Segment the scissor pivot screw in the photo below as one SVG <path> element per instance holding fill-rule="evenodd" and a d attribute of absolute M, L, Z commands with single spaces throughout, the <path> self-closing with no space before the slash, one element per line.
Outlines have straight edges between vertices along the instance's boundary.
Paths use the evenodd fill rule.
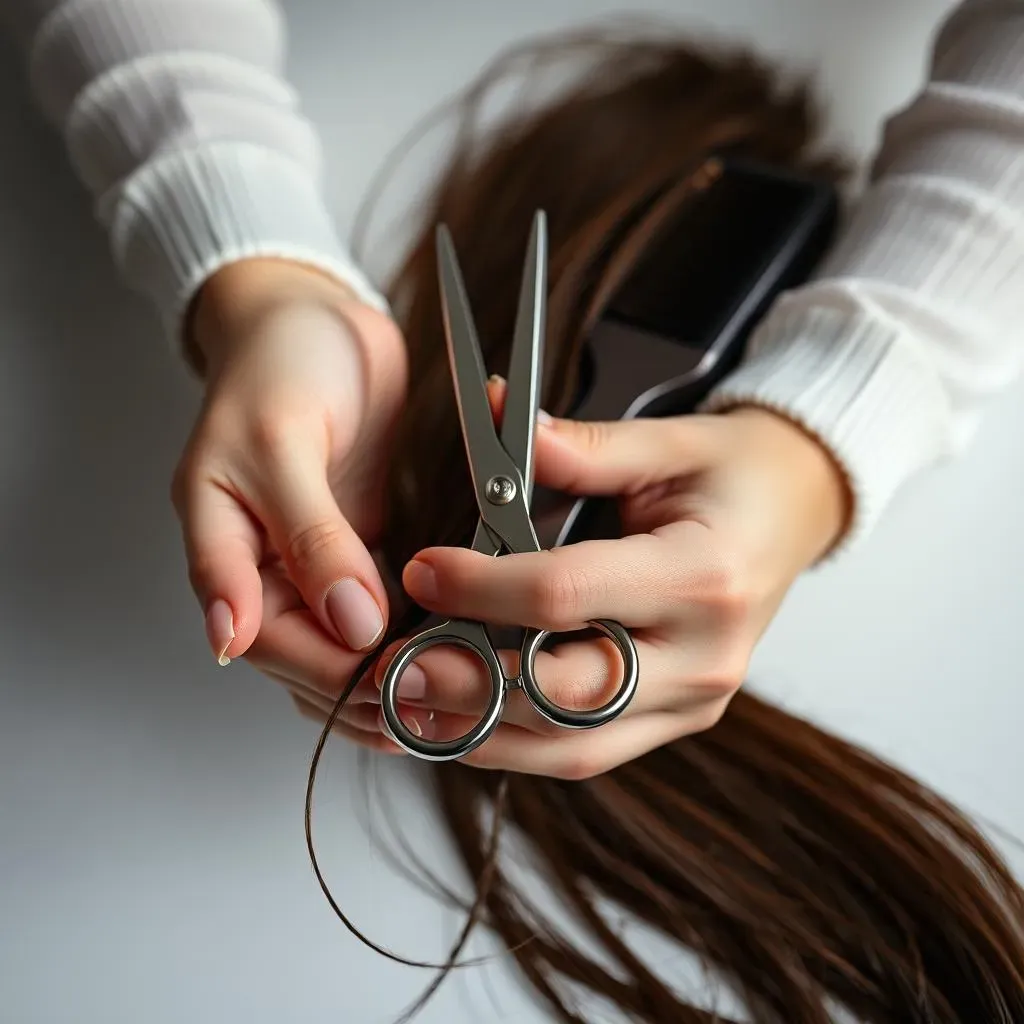
<path fill-rule="evenodd" d="M 515 498 L 517 490 L 515 482 L 507 477 L 498 475 L 491 478 L 486 484 L 485 493 L 487 500 L 494 505 L 506 505 Z"/>

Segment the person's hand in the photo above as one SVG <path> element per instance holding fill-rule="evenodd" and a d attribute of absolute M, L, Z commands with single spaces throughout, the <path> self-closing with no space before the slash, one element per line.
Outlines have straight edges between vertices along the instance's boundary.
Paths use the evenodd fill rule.
<path fill-rule="evenodd" d="M 400 333 L 390 318 L 360 302 L 341 285 L 315 271 L 283 261 L 248 260 L 224 268 L 203 287 L 192 320 L 193 359 L 202 366 L 208 384 L 202 409 L 175 476 L 172 493 L 182 526 L 191 582 L 204 611 L 210 647 L 222 664 L 243 655 L 260 670 L 284 683 L 303 712 L 316 716 L 324 707 L 323 691 L 336 690 L 383 633 L 388 614 L 387 594 L 369 549 L 379 531 L 386 446 L 406 390 L 406 353 Z M 392 747 L 371 724 L 361 737 L 383 747 Z"/>
<path fill-rule="evenodd" d="M 403 583 L 409 594 L 426 609 L 449 616 L 562 631 L 584 628 L 587 619 L 612 618 L 629 628 L 639 652 L 640 678 L 637 696 L 619 719 L 592 731 L 568 731 L 541 719 L 518 690 L 510 694 L 503 722 L 493 736 L 464 760 L 477 766 L 579 779 L 601 773 L 678 738 L 716 724 L 744 679 L 752 650 L 798 573 L 822 556 L 841 534 L 850 511 L 845 479 L 822 447 L 795 425 L 767 411 L 745 407 L 726 414 L 600 424 L 559 420 L 538 429 L 535 458 L 538 483 L 571 493 L 619 495 L 624 534 L 622 539 L 583 542 L 548 551 L 491 558 L 466 549 L 435 548 L 422 551 L 404 568 Z M 408 688 L 420 694 L 414 729 L 429 738 L 448 739 L 465 733 L 482 712 L 489 690 L 481 663 L 456 648 L 427 650 L 405 674 L 398 690 L 407 709 L 413 703 Z M 621 662 L 607 641 L 570 642 L 537 657 L 537 676 L 548 697 L 566 708 L 593 708 L 607 701 L 618 686 Z M 397 650 L 398 643 L 382 657 L 376 676 L 378 686 L 388 658 Z M 501 652 L 507 670 L 516 668 L 517 654 Z"/>

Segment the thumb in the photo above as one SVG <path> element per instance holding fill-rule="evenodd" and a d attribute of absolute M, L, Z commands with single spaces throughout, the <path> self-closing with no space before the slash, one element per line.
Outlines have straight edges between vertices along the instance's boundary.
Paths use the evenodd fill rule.
<path fill-rule="evenodd" d="M 535 445 L 535 472 L 537 483 L 567 493 L 585 495 L 608 495 L 634 492 L 678 476 L 696 471 L 706 465 L 711 444 L 706 417 L 682 416 L 667 418 L 598 422 L 540 418 Z"/>
<path fill-rule="evenodd" d="M 271 540 L 285 562 L 290 579 L 327 631 L 355 652 L 372 648 L 384 632 L 387 615 L 387 596 L 379 572 L 365 544 L 340 511 L 330 487 L 325 467 L 310 456 L 308 448 L 300 448 L 278 462 L 271 472 L 263 519 Z"/>

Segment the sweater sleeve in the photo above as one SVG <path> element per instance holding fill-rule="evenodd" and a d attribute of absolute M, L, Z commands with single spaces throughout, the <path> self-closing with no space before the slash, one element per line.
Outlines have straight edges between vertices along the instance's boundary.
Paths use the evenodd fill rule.
<path fill-rule="evenodd" d="M 927 84 L 907 106 L 887 121 L 868 187 L 830 257 L 812 282 L 781 297 L 753 334 L 745 363 L 713 393 L 704 408 L 717 412 L 739 404 L 760 404 L 790 417 L 822 441 L 846 472 L 854 497 L 854 519 L 842 546 L 867 533 L 896 491 L 910 476 L 957 451 L 969 440 L 986 400 L 1014 380 L 1024 355 L 1024 25 L 1024 0 L 966 0 L 953 11 L 936 34 Z"/>
<path fill-rule="evenodd" d="M 3 15 L 27 59 L 32 93 L 48 119 L 61 131 L 75 171 L 92 196 L 98 218 L 108 232 L 114 259 L 124 280 L 153 300 L 168 330 L 177 338 L 186 308 L 201 284 L 220 267 L 247 256 L 279 257 L 304 262 L 342 280 L 367 302 L 384 309 L 385 301 L 352 260 L 337 235 L 319 187 L 321 148 L 315 129 L 301 113 L 295 92 L 283 78 L 284 28 L 274 0 L 3 0 Z"/>

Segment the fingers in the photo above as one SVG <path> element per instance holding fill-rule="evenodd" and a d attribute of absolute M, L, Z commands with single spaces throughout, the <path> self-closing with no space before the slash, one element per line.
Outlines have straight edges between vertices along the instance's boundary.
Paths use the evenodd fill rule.
<path fill-rule="evenodd" d="M 593 732 L 572 732 L 564 730 L 555 738 L 540 736 L 510 724 L 502 724 L 488 740 L 461 761 L 474 767 L 547 776 L 570 781 L 582 781 L 604 773 L 677 739 L 713 727 L 725 712 L 728 701 L 722 700 L 712 708 L 705 707 L 693 714 L 653 713 L 620 719 L 600 728 L 600 743 Z M 401 755 L 406 752 L 387 736 L 379 712 L 375 712 L 377 729 L 367 728 L 369 707 L 360 710 L 360 718 L 336 723 L 334 732 L 365 747 L 387 754 Z M 437 717 L 427 739 L 447 740 L 465 734 L 475 722 L 464 716 L 446 715 Z M 322 726 L 331 710 L 297 692 L 291 696 L 299 712 Z"/>
<path fill-rule="evenodd" d="M 730 583 L 729 569 L 709 543 L 708 532 L 700 523 L 683 521 L 663 530 L 611 540 L 587 541 L 550 550 L 492 558 L 463 548 L 432 548 L 422 551 L 405 568 L 402 581 L 408 593 L 424 607 L 439 614 L 481 620 L 502 625 L 522 624 L 559 632 L 582 628 L 586 622 L 599 618 L 611 618 L 633 627 L 652 627 L 673 622 L 689 602 Z"/>
<path fill-rule="evenodd" d="M 724 704 L 711 721 L 710 717 L 695 720 L 673 713 L 655 713 L 619 719 L 594 731 L 564 732 L 560 737 L 552 739 L 509 726 L 500 726 L 488 741 L 461 760 L 475 767 L 547 776 L 570 781 L 582 781 L 604 773 L 688 734 L 709 728 L 724 712 Z"/>
<path fill-rule="evenodd" d="M 364 705 L 352 706 L 347 704 L 340 712 L 332 731 L 363 746 L 384 753 L 405 755 L 405 751 L 395 743 L 379 725 L 379 705 Z M 284 686 L 300 714 L 322 727 L 333 712 L 334 702 L 289 679 L 267 672 L 268 677 Z"/>
<path fill-rule="evenodd" d="M 426 651 L 403 675 L 399 682 L 399 699 L 410 705 L 477 719 L 482 715 L 490 699 L 491 682 L 484 664 L 470 653 L 455 647 L 436 647 Z M 606 703 L 615 695 L 621 680 L 621 659 L 611 642 L 600 640 L 567 644 L 552 652 L 540 651 L 535 662 L 535 673 L 542 690 L 554 703 L 571 710 L 593 709 Z M 514 689 L 508 696 L 502 721 L 545 734 L 553 734 L 559 730 L 536 712 L 522 691 Z M 502 651 L 498 654 L 507 675 L 513 677 L 518 673 L 516 652 Z M 381 686 L 386 667 L 398 645 L 379 660 L 375 675 L 376 686 Z"/>
<path fill-rule="evenodd" d="M 499 625 L 521 625 L 561 631 L 579 628 L 595 617 L 626 618 L 631 625 L 649 621 L 651 583 L 662 573 L 663 548 L 652 535 L 638 535 L 614 541 L 588 541 L 554 550 L 492 558 L 463 548 L 432 548 L 421 552 L 403 570 L 403 584 L 410 596 L 424 607 L 443 615 L 476 619 Z"/>
<path fill-rule="evenodd" d="M 312 450 L 306 431 L 280 437 L 274 456 L 268 460 L 267 483 L 263 504 L 266 528 L 306 604 L 315 611 L 325 628 L 353 651 L 364 651 L 372 647 L 385 631 L 387 611 L 387 594 L 370 552 L 341 513 L 331 491 L 324 467 Z"/>
<path fill-rule="evenodd" d="M 324 629 L 308 609 L 301 608 L 273 617 L 268 616 L 246 659 L 262 672 L 281 676 L 300 683 L 311 691 L 333 704 L 365 656 L 342 648 Z M 350 699 L 352 703 L 378 699 L 376 689 L 368 678 L 359 683 Z"/>
<path fill-rule="evenodd" d="M 262 587 L 258 568 L 262 552 L 258 529 L 250 516 L 234 497 L 215 484 L 208 482 L 175 492 L 176 503 L 181 521 L 190 581 L 205 614 L 207 637 L 214 655 L 222 665 L 246 652 L 256 637 L 261 623 Z"/>
<path fill-rule="evenodd" d="M 371 730 L 356 727 L 345 722 L 337 721 L 333 730 L 337 734 L 362 746 L 380 753 L 403 756 L 407 753 L 387 736 L 375 728 Z M 324 709 L 318 704 L 300 695 L 292 693 L 291 698 L 296 708 L 302 716 L 314 722 L 322 728 L 330 713 L 329 709 Z"/>
<path fill-rule="evenodd" d="M 212 476 L 187 464 L 175 481 L 174 498 L 182 522 L 190 578 L 206 614 L 210 644 L 219 659 L 241 656 L 252 645 L 261 623 L 261 591 L 259 567 L 263 551 L 256 515 L 278 550 L 302 599 L 316 614 L 323 627 L 351 651 L 369 650 L 384 632 L 388 597 L 370 552 L 338 509 L 322 465 L 318 465 L 306 433 L 296 433 L 293 441 L 283 442 L 268 459 L 259 502 L 252 514 Z"/>
<path fill-rule="evenodd" d="M 380 701 L 378 692 L 368 680 L 368 692 L 360 694 L 361 687 L 357 687 L 346 701 L 339 713 L 338 720 L 353 727 L 367 731 L 388 733 L 380 714 Z M 337 700 L 327 697 L 302 683 L 279 673 L 264 671 L 265 675 L 283 685 L 294 696 L 298 696 L 321 710 L 326 718 L 332 712 Z M 398 710 L 403 720 L 415 735 L 430 738 L 434 735 L 436 713 L 432 710 L 399 703 Z"/>
<path fill-rule="evenodd" d="M 636 695 L 621 717 L 664 711 L 693 713 L 730 696 L 742 684 L 746 670 L 746 660 L 733 654 L 740 646 L 696 635 L 683 644 L 635 639 L 641 676 Z M 490 679 L 481 660 L 456 647 L 437 647 L 426 650 L 399 680 L 399 699 L 408 706 L 433 709 L 441 716 L 456 715 L 477 721 L 487 706 L 491 691 Z M 604 705 L 614 697 L 622 680 L 622 660 L 613 644 L 603 638 L 562 643 L 552 651 L 541 651 L 535 662 L 535 675 L 544 694 L 558 706 L 571 710 L 595 709 Z M 502 721 L 540 735 L 561 736 L 565 730 L 540 716 L 520 689 L 509 693 Z M 377 687 L 381 686 L 385 669 L 401 644 L 389 648 L 379 661 L 373 678 Z M 518 671 L 516 651 L 501 651 L 499 655 L 507 676 L 514 677 Z"/>
<path fill-rule="evenodd" d="M 564 492 L 580 495 L 603 495 L 631 493 L 666 479 L 691 473 L 704 465 L 713 448 L 716 434 L 707 428 L 710 417 L 691 415 L 678 417 L 600 422 L 553 418 L 545 414 L 538 417 L 535 447 L 537 483 Z M 501 423 L 508 383 L 498 375 L 487 380 L 488 399 L 496 422 Z"/>
<path fill-rule="evenodd" d="M 717 434 L 707 429 L 707 418 L 698 416 L 652 419 L 635 419 L 613 422 L 594 422 L 557 419 L 538 424 L 535 445 L 535 474 L 537 483 L 559 491 L 579 495 L 622 495 L 635 493 L 663 481 L 692 474 L 707 465 Z"/>

